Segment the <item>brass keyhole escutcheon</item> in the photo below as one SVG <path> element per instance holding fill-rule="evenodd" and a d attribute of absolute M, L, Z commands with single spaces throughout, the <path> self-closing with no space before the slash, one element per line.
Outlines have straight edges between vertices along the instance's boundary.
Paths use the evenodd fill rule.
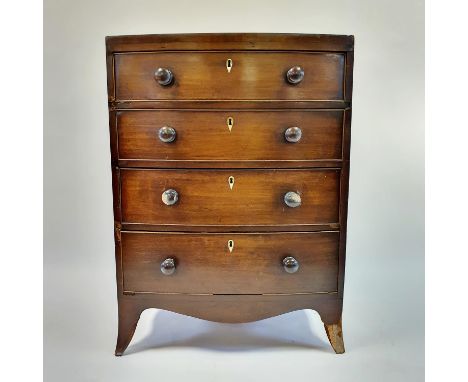
<path fill-rule="evenodd" d="M 228 179 L 228 183 L 231 190 L 233 189 L 235 180 L 233 176 L 230 176 Z"/>
<path fill-rule="evenodd" d="M 228 240 L 228 248 L 230 252 L 231 254 L 234 248 L 234 241 L 232 240 Z"/>
<path fill-rule="evenodd" d="M 226 122 L 229 130 L 231 133 L 231 131 L 233 127 L 234 121 L 233 117 L 228 117 Z"/>
<path fill-rule="evenodd" d="M 233 66 L 233 62 L 232 59 L 229 58 L 226 60 L 226 64 L 227 72 L 230 73 Z"/>

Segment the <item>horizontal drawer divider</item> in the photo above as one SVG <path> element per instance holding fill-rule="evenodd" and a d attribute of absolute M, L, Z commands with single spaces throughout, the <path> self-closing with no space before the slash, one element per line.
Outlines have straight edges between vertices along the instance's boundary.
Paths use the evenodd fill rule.
<path fill-rule="evenodd" d="M 114 51 L 113 54 L 118 55 L 151 54 L 176 53 L 225 53 L 229 52 L 244 53 L 283 53 L 287 54 L 302 53 L 313 54 L 336 53 L 345 53 L 349 50 L 344 49 L 342 50 L 335 50 L 327 49 L 329 50 L 306 49 L 266 49 L 242 48 L 240 49 L 164 49 L 142 50 Z"/>
<path fill-rule="evenodd" d="M 209 112 L 214 112 L 212 111 L 221 112 L 241 112 L 247 110 L 244 108 L 213 108 L 211 107 L 207 108 L 193 107 L 191 108 L 187 107 L 185 108 L 160 108 L 162 109 L 154 108 L 124 108 L 123 111 L 133 112 L 136 111 L 173 111 L 182 112 L 186 111 Z M 261 108 L 255 109 L 249 108 L 248 111 L 255 112 L 264 112 L 266 113 L 274 111 L 283 112 L 287 112 L 291 110 L 289 107 L 287 108 Z M 300 109 L 301 112 L 312 112 L 335 111 L 340 111 L 336 108 L 325 108 L 320 108 Z M 114 106 L 118 106 L 122 101 L 108 102 Z M 342 109 L 342 111 L 351 110 L 350 106 Z M 137 101 L 140 102 L 153 102 L 151 101 Z M 184 101 L 180 100 L 179 103 Z M 126 101 L 129 102 L 134 102 L 132 101 Z"/>
<path fill-rule="evenodd" d="M 182 109 L 187 110 L 191 109 L 196 110 L 258 110 L 263 109 L 268 111 L 285 109 L 288 110 L 301 110 L 306 109 L 323 110 L 328 109 L 349 110 L 351 106 L 351 102 L 347 101 L 327 101 L 323 100 L 319 101 L 293 100 L 256 100 L 252 101 L 244 100 L 195 100 L 173 100 L 169 101 L 141 100 L 112 100 L 108 102 L 110 110 L 177 110 Z"/>
<path fill-rule="evenodd" d="M 272 235 L 279 234 L 286 234 L 290 233 L 299 234 L 310 234 L 310 231 L 277 231 L 271 232 L 271 231 L 233 232 L 229 232 L 222 231 L 218 232 L 189 232 L 187 233 L 194 234 L 198 233 L 204 235 L 220 235 L 224 234 L 235 235 L 244 235 L 242 234 L 255 235 L 255 234 L 262 235 L 266 233 Z M 186 232 L 174 231 L 158 231 L 138 230 L 134 230 L 122 229 L 121 232 L 124 233 L 161 234 L 167 235 L 171 234 L 178 235 L 182 235 Z M 312 233 L 328 233 L 339 232 L 339 229 L 328 229 L 330 230 L 315 231 Z"/>
<path fill-rule="evenodd" d="M 209 294 L 211 293 L 190 293 L 168 292 L 156 292 L 134 291 L 128 291 L 126 290 L 122 292 L 127 295 L 172 295 L 195 296 L 285 296 L 308 295 L 332 295 L 337 294 L 337 291 L 311 292 L 282 293 L 244 293 L 240 294 L 230 293 L 229 294 L 225 293 Z"/>
<path fill-rule="evenodd" d="M 174 225 L 152 225 L 140 223 L 124 223 L 122 225 L 122 232 L 126 231 L 131 232 L 144 232 L 153 233 L 157 232 L 174 233 L 227 233 L 231 234 L 254 233 L 300 233 L 305 232 L 309 233 L 314 232 L 338 232 L 341 228 L 339 223 L 322 225 L 308 225 L 309 230 L 305 230 L 305 225 L 293 225 L 283 226 L 279 225 L 263 226 L 254 226 L 244 225 L 232 226 L 234 225 L 226 226 L 222 225 L 218 226 Z M 290 228 L 289 230 L 285 228 Z"/>
<path fill-rule="evenodd" d="M 342 160 L 281 160 L 277 161 L 273 160 L 260 160 L 228 161 L 212 160 L 214 161 L 198 160 L 162 160 L 130 159 L 119 159 L 117 165 L 122 169 L 168 169 L 175 168 L 180 170 L 187 169 L 193 170 L 202 169 L 224 169 L 228 170 L 233 169 L 259 169 L 263 168 L 272 170 L 277 169 L 310 169 L 331 168 L 342 169 Z M 238 166 L 233 166 L 234 162 L 238 163 Z M 164 166 L 165 163 L 169 166 Z"/>
<path fill-rule="evenodd" d="M 162 170 L 166 171 L 181 170 L 187 170 L 194 171 L 198 170 L 209 171 L 211 170 L 216 171 L 222 171 L 226 170 L 227 171 L 232 170 L 259 171 L 264 170 L 261 168 L 249 168 L 251 167 L 243 168 L 232 167 L 218 168 L 199 168 L 201 169 L 191 167 L 185 168 L 179 168 L 175 169 L 164 167 L 160 168 L 152 167 L 151 168 L 145 167 L 120 167 L 120 169 L 125 170 L 145 170 L 149 171 L 154 170 Z M 273 167 L 263 169 L 266 171 L 277 170 L 285 171 L 292 170 L 292 171 L 297 170 L 310 170 L 314 171 L 327 170 L 341 170 L 341 167 L 336 166 L 334 167 L 303 167 L 297 168 L 293 167 L 289 168 L 277 168 Z"/>

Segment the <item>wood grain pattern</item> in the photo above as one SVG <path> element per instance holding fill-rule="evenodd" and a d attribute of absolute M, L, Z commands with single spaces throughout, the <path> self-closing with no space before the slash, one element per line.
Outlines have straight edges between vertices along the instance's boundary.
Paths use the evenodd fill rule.
<path fill-rule="evenodd" d="M 223 232 L 227 233 L 252 232 L 293 232 L 297 231 L 306 232 L 316 232 L 340 229 L 340 223 L 306 224 L 287 224 L 265 225 L 249 225 L 245 224 L 237 225 L 215 225 L 211 224 L 205 225 L 195 225 L 188 223 L 177 225 L 160 225 L 140 223 L 129 223 L 123 222 L 120 226 L 122 230 L 135 231 L 162 232 L 203 232 L 210 233 Z"/>
<path fill-rule="evenodd" d="M 340 53 L 301 53 L 231 52 L 227 53 L 203 52 L 178 52 L 162 53 L 117 54 L 114 58 L 116 79 L 115 88 L 117 100 L 214 100 L 218 99 L 231 100 L 243 99 L 250 100 L 293 100 L 297 99 L 316 100 L 343 100 L 344 69 L 345 55 Z M 305 78 L 300 84 L 292 85 L 285 80 L 286 71 L 297 64 L 305 69 Z M 160 67 L 170 69 L 174 75 L 174 82 L 169 86 L 161 86 L 154 79 L 155 70 Z M 229 57 L 233 60 L 233 67 L 230 73 L 226 70 L 226 61 Z"/>
<path fill-rule="evenodd" d="M 263 319 L 299 309 L 314 309 L 320 314 L 322 321 L 326 324 L 338 323 L 341 317 L 342 298 L 336 293 L 288 294 L 261 294 L 249 295 L 245 294 L 217 295 L 207 295 L 163 293 L 132 293 L 128 291 L 124 293 L 122 266 L 123 262 L 121 240 L 116 240 L 116 258 L 118 301 L 124 305 L 122 311 L 135 312 L 140 309 L 155 308 L 164 309 L 216 322 L 237 323 L 253 321 Z"/>
<path fill-rule="evenodd" d="M 346 252 L 347 225 L 348 207 L 349 185 L 350 159 L 351 129 L 351 110 L 345 110 L 345 117 L 343 139 L 343 165 L 340 177 L 340 213 L 339 211 L 340 219 L 340 245 L 339 268 L 339 295 L 343 297 L 345 272 Z"/>
<path fill-rule="evenodd" d="M 336 52 L 352 51 L 354 47 L 354 36 L 348 35 L 309 34 L 277 33 L 224 33 L 220 34 L 210 33 L 202 33 L 198 34 L 160 34 L 117 36 L 106 36 L 106 47 L 108 52 L 143 52 L 175 50 L 273 50 L 325 51 Z"/>
<path fill-rule="evenodd" d="M 186 109 L 208 110 L 219 109 L 229 109 L 233 110 L 242 109 L 270 109 L 274 110 L 279 109 L 291 110 L 296 109 L 338 109 L 342 110 L 350 107 L 350 101 L 338 100 L 310 100 L 306 101 L 302 100 L 169 100 L 165 101 L 161 100 L 119 100 L 110 102 L 109 103 L 110 110 L 141 110 L 164 109 L 168 110 L 181 108 Z"/>
<path fill-rule="evenodd" d="M 133 301 L 122 298 L 119 299 L 118 318 L 118 334 L 116 346 L 114 355 L 121 356 L 129 344 L 133 336 L 135 331 L 141 314 L 145 308 L 145 307 Z"/>
<path fill-rule="evenodd" d="M 117 119 L 119 150 L 119 159 L 158 160 L 167 162 L 169 166 L 173 165 L 172 161 L 233 161 L 298 160 L 341 160 L 342 148 L 343 111 L 232 111 L 194 111 L 190 110 L 170 111 L 157 110 L 159 111 L 134 111 L 118 112 Z M 169 143 L 161 142 L 158 138 L 158 131 L 163 126 L 170 126 L 177 131 L 176 141 Z M 290 143 L 285 140 L 284 133 L 287 127 L 296 126 L 302 130 L 302 137 L 298 143 Z M 229 131 L 227 118 L 232 118 L 233 126 Z"/>
<path fill-rule="evenodd" d="M 231 161 L 221 160 L 189 160 L 185 161 L 181 160 L 164 160 L 126 159 L 117 159 L 114 163 L 123 168 L 152 168 L 197 169 L 246 169 L 265 168 L 276 169 L 299 168 L 342 168 L 342 160 L 332 160 L 254 160 Z"/>
<path fill-rule="evenodd" d="M 343 338 L 342 325 L 341 318 L 338 323 L 332 324 L 324 324 L 327 336 L 336 354 L 343 354 L 345 351 Z"/>
<path fill-rule="evenodd" d="M 134 292 L 212 294 L 249 294 L 337 292 L 338 250 L 339 232 L 313 233 L 218 234 L 152 233 L 122 232 L 122 238 L 124 291 Z M 300 263 L 299 270 L 291 275 L 283 269 L 282 260 L 287 256 L 292 256 Z M 160 272 L 160 264 L 167 258 L 174 258 L 176 263 L 176 272 L 168 277 Z M 228 247 L 229 239 L 233 242 L 232 253 Z"/>
<path fill-rule="evenodd" d="M 320 315 L 332 345 L 339 354 L 344 351 L 341 322 L 344 286 L 349 179 L 354 50 L 354 36 L 236 33 L 232 34 L 207 34 L 116 36 L 106 38 L 106 59 L 114 209 L 115 248 L 119 327 L 115 355 L 121 355 L 130 342 L 142 311 L 149 308 L 159 308 L 218 322 L 249 322 L 300 309 L 315 309 Z M 167 119 L 177 125 L 178 138 L 171 147 L 152 140 L 160 123 L 168 124 Z M 298 120 L 305 134 L 301 143 L 288 145 L 280 139 L 283 125 Z M 167 251 L 178 258 L 176 273 L 163 279 L 158 266 Z M 297 257 L 302 265 L 297 273 L 287 275 L 278 263 L 283 253 Z M 164 88 L 153 79 L 156 67 L 167 67 L 174 72 L 175 82 Z M 289 85 L 285 78 L 286 70 L 297 65 L 305 67 L 305 78 L 299 85 Z M 170 207 L 162 204 L 161 193 L 170 186 L 180 192 L 180 202 Z M 288 191 L 300 191 L 303 204 L 297 208 L 285 207 L 282 196 Z M 230 135 L 222 119 L 234 112 L 235 124 Z M 232 236 L 236 242 L 233 254 L 219 249 Z M 225 65 L 226 58 L 233 58 L 233 68 L 228 75 Z M 227 179 L 232 174 L 236 180 L 233 191 L 229 191 Z"/>
<path fill-rule="evenodd" d="M 339 192 L 339 170 L 331 169 L 321 170 L 149 170 L 121 169 L 122 217 L 124 223 L 140 223 L 166 225 L 289 225 L 332 223 L 338 222 Z M 290 191 L 296 191 L 302 196 L 302 206 L 295 208 L 287 207 L 284 203 L 284 195 Z M 174 206 L 166 206 L 160 198 L 165 189 L 175 189 L 179 194 L 179 201 Z M 228 180 L 229 176 L 234 176 L 235 182 L 233 189 L 229 187 Z"/>
<path fill-rule="evenodd" d="M 211 321 L 229 323 L 242 323 L 259 320 L 279 315 L 284 313 L 302 309 L 313 309 L 318 312 L 324 324 L 331 324 L 339 322 L 342 308 L 342 299 L 338 298 L 336 294 L 307 294 L 285 295 L 196 295 L 174 294 L 138 294 L 132 295 L 122 294 L 119 298 L 119 331 L 115 354 L 119 356 L 123 354 L 133 336 L 136 326 L 136 322 L 139 318 L 142 311 L 151 308 L 163 309 Z"/>

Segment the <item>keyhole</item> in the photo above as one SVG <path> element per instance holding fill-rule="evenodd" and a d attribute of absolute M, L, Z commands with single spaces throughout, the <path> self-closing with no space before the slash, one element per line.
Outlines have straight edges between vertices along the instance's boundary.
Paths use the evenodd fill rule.
<path fill-rule="evenodd" d="M 234 183 L 234 178 L 235 177 L 231 176 L 228 178 L 228 182 L 231 190 L 233 189 Z"/>
<path fill-rule="evenodd" d="M 232 59 L 228 58 L 230 59 L 227 59 L 226 63 L 227 71 L 230 72 L 232 68 L 233 64 Z"/>
<path fill-rule="evenodd" d="M 228 248 L 230 252 L 232 252 L 234 247 L 234 241 L 232 240 L 228 240 Z"/>
<path fill-rule="evenodd" d="M 227 119 L 227 123 L 229 131 L 231 131 L 233 126 L 234 121 L 232 117 L 228 117 Z"/>

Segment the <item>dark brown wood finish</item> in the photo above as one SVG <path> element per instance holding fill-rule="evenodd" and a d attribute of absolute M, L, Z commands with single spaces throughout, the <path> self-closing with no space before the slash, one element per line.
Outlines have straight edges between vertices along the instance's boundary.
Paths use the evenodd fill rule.
<path fill-rule="evenodd" d="M 351 110 L 346 110 L 345 113 L 344 123 L 343 148 L 343 166 L 341 171 L 340 188 L 340 209 L 339 213 L 340 217 L 339 219 L 340 223 L 340 245 L 339 268 L 339 290 L 340 296 L 343 296 L 345 267 L 346 251 L 347 218 L 348 210 L 349 177 L 350 167 L 350 155 L 351 133 Z"/>
<path fill-rule="evenodd" d="M 342 100 L 316 100 L 312 101 L 292 100 L 179 100 L 175 101 L 167 100 L 118 100 L 109 103 L 109 110 L 143 110 L 147 109 L 151 110 L 156 109 L 170 110 L 179 108 L 188 109 L 205 110 L 222 109 L 227 110 L 250 109 L 284 109 L 288 110 L 293 109 L 338 109 L 342 110 L 350 107 L 350 102 Z"/>
<path fill-rule="evenodd" d="M 131 341 L 139 318 L 142 311 L 149 308 L 157 308 L 207 320 L 226 323 L 244 323 L 259 320 L 302 309 L 312 309 L 318 312 L 325 325 L 333 325 L 340 322 L 343 301 L 335 293 L 321 294 L 313 294 L 273 295 L 197 295 L 175 294 L 137 294 L 133 295 L 123 294 L 119 296 L 119 317 L 118 338 L 114 355 L 121 356 Z"/>
<path fill-rule="evenodd" d="M 122 222 L 127 223 L 143 223 L 157 225 L 173 225 L 175 230 L 177 226 L 194 225 L 221 225 L 225 226 L 248 225 L 280 226 L 295 225 L 300 229 L 300 225 L 337 223 L 339 218 L 339 170 L 210 170 L 151 170 L 121 169 L 122 204 Z M 291 191 L 299 193 L 302 199 L 302 205 L 294 208 L 288 207 L 284 201 L 284 195 Z M 166 206 L 162 200 L 162 193 L 169 189 L 175 189 L 179 195 L 177 204 Z M 234 184 L 231 190 L 228 179 L 234 176 Z"/>
<path fill-rule="evenodd" d="M 342 161 L 333 159 L 327 160 L 252 160 L 232 161 L 222 160 L 218 161 L 212 160 L 189 160 L 185 161 L 177 160 L 156 160 L 134 159 L 121 159 L 114 162 L 122 168 L 162 168 L 185 169 L 195 168 L 196 169 L 224 169 L 244 169 L 267 168 L 279 169 L 288 168 L 342 168 Z"/>
<path fill-rule="evenodd" d="M 274 225 L 247 225 L 249 224 L 238 225 L 160 225 L 122 222 L 124 223 L 119 224 L 122 230 L 135 231 L 162 232 L 204 232 L 209 233 L 224 232 L 228 233 L 257 232 L 295 232 L 299 231 L 304 232 L 316 232 L 340 229 L 340 223 L 318 224 L 308 224 Z"/>
<path fill-rule="evenodd" d="M 153 233 L 122 232 L 123 292 L 140 293 L 230 294 L 269 294 L 322 293 L 337 292 L 338 260 L 339 232 L 307 233 L 220 234 Z M 288 256 L 293 256 L 300 264 L 297 272 L 290 274 L 283 269 L 282 260 Z M 161 263 L 168 258 L 175 259 L 176 269 L 172 275 L 164 275 L 160 270 Z"/>
<path fill-rule="evenodd" d="M 159 53 L 115 54 L 116 100 L 284 100 L 343 100 L 344 70 L 345 55 L 341 53 L 302 53 L 240 52 L 163 52 Z M 292 86 L 286 79 L 287 70 L 296 65 L 303 67 L 305 74 L 303 81 Z M 155 72 L 158 68 L 171 70 L 175 79 L 167 86 L 161 86 L 155 79 Z M 228 59 L 232 59 L 233 65 L 232 70 L 228 71 L 225 64 Z"/>
<path fill-rule="evenodd" d="M 106 38 L 110 136 L 113 180 L 117 290 L 119 306 L 119 330 L 115 355 L 121 355 L 130 342 L 141 312 L 148 308 L 159 308 L 218 322 L 249 322 L 300 309 L 314 309 L 320 314 L 332 346 L 337 353 L 344 352 L 341 321 L 345 270 L 354 37 L 350 36 L 284 34 L 193 34 L 172 35 L 120 36 Z M 163 143 L 158 138 L 159 128 L 165 125 L 175 128 L 178 136 L 173 143 Z M 180 190 L 178 203 L 171 206 L 163 205 L 161 194 L 168 187 Z M 285 142 L 283 129 L 295 125 L 302 129 L 301 141 L 295 143 Z M 286 191 L 300 191 L 302 205 L 295 208 L 285 206 L 283 198 Z M 168 85 L 160 85 L 153 75 L 159 67 L 170 70 L 173 77 Z M 289 274 L 283 269 L 282 259 L 288 255 L 300 262 L 298 272 Z M 171 256 L 175 259 L 175 272 L 168 276 L 161 274 L 160 263 Z M 295 85 L 288 83 L 285 72 L 296 66 L 292 73 Z M 228 116 L 235 119 L 230 133 L 226 122 Z M 234 188 L 230 191 L 227 179 L 234 175 Z M 168 73 L 161 70 L 158 79 L 164 82 Z M 234 240 L 234 250 L 229 252 L 227 241 Z M 231 72 L 226 69 L 227 58 L 232 58 Z"/>
<path fill-rule="evenodd" d="M 331 52 L 341 52 L 354 51 L 354 36 L 315 34 L 292 34 L 264 33 L 225 33 L 221 34 L 205 33 L 198 34 L 164 34 L 124 36 L 116 36 L 106 37 L 107 50 L 112 53 L 133 52 L 144 52 L 182 50 L 239 50 L 244 51 L 255 50 L 278 51 L 294 51 Z"/>
<path fill-rule="evenodd" d="M 229 161 L 233 162 L 244 161 L 298 160 L 302 161 L 327 160 L 341 161 L 342 149 L 343 111 L 338 110 L 304 111 L 272 111 L 268 110 L 248 111 L 195 111 L 191 110 L 171 111 L 126 111 L 117 113 L 119 152 L 119 160 L 141 160 L 160 161 L 172 167 L 174 161 L 190 162 L 195 161 Z M 176 132 L 175 141 L 168 143 L 162 142 L 158 137 L 159 130 L 165 126 L 172 127 Z M 302 136 L 298 142 L 290 143 L 285 138 L 285 131 L 292 126 L 301 128 Z"/>

